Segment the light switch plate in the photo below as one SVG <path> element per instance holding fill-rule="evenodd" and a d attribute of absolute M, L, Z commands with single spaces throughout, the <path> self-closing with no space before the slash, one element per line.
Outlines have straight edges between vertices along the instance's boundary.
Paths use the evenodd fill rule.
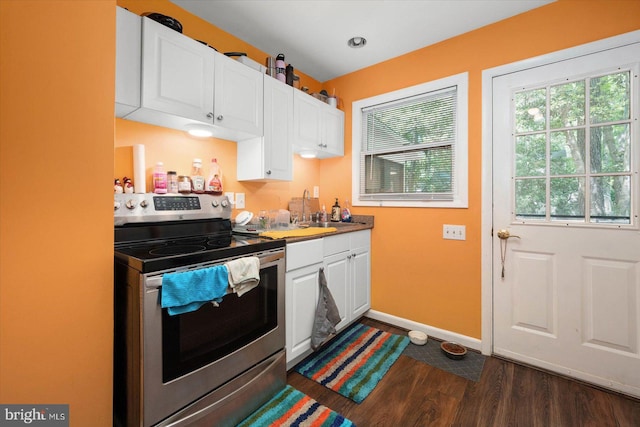
<path fill-rule="evenodd" d="M 238 209 L 244 209 L 245 207 L 245 194 L 243 193 L 236 193 L 235 196 L 235 208 Z"/>
<path fill-rule="evenodd" d="M 313 197 L 315 198 L 319 198 L 319 186 L 314 186 L 313 189 Z"/>
<path fill-rule="evenodd" d="M 443 224 L 443 239 L 460 240 L 466 240 L 466 226 L 462 225 L 455 225 Z"/>

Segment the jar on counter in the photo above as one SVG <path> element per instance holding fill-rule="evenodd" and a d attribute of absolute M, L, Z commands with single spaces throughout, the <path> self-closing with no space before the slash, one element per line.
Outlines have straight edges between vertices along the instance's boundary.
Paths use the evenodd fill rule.
<path fill-rule="evenodd" d="M 189 176 L 182 175 L 178 177 L 178 183 L 177 181 L 178 188 L 178 192 L 182 194 L 190 194 L 191 192 L 191 180 Z"/>

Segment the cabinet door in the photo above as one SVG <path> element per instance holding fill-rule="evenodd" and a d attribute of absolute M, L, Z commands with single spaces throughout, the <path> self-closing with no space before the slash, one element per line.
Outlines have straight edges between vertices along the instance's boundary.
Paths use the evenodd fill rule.
<path fill-rule="evenodd" d="M 120 7 L 116 7 L 116 73 L 115 112 L 115 117 L 123 117 L 140 107 L 141 60 L 141 25 L 141 17 Z"/>
<path fill-rule="evenodd" d="M 293 88 L 269 76 L 265 76 L 265 103 L 265 124 L 265 147 L 264 154 L 265 178 L 291 181 L 293 176 Z"/>
<path fill-rule="evenodd" d="M 237 141 L 237 180 L 242 181 L 259 181 L 276 180 L 291 181 L 293 174 L 293 150 L 292 145 L 293 123 L 293 88 L 269 76 L 264 76 L 264 136 Z"/>
<path fill-rule="evenodd" d="M 215 69 L 214 124 L 232 130 L 244 133 L 248 136 L 263 136 L 263 74 L 247 66 L 221 54 L 216 54 Z"/>
<path fill-rule="evenodd" d="M 344 112 L 328 105 L 322 109 L 322 125 L 323 134 L 322 138 L 323 150 L 327 153 L 321 153 L 318 157 L 344 156 Z"/>
<path fill-rule="evenodd" d="M 322 264 L 315 264 L 286 273 L 286 292 L 285 296 L 286 326 L 286 358 L 287 362 L 292 360 L 311 351 L 310 341 L 313 325 L 314 317 L 319 296 L 319 288 L 318 284 L 319 274 L 319 270 Z"/>
<path fill-rule="evenodd" d="M 142 55 L 142 107 L 201 122 L 213 123 L 214 51 L 206 46 L 148 18 L 143 18 Z"/>
<path fill-rule="evenodd" d="M 371 306 L 370 279 L 370 252 L 368 248 L 361 247 L 352 250 L 350 264 L 351 268 L 352 298 L 352 309 L 351 313 L 353 319 L 363 315 Z"/>
<path fill-rule="evenodd" d="M 304 149 L 314 150 L 316 151 L 322 148 L 321 141 L 322 132 L 321 131 L 321 112 L 318 100 L 303 92 L 299 91 L 294 91 L 294 144 L 297 150 Z"/>
<path fill-rule="evenodd" d="M 339 330 L 346 326 L 351 319 L 350 290 L 351 275 L 350 268 L 350 255 L 348 251 L 326 257 L 324 260 L 324 270 L 327 281 L 328 287 L 333 297 L 340 314 L 341 322 L 336 326 L 336 330 Z"/>

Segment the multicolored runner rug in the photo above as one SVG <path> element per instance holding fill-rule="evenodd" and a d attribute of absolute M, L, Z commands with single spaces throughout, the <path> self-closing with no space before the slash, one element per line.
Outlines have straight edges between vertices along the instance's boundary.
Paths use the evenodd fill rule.
<path fill-rule="evenodd" d="M 296 366 L 295 370 L 302 375 L 323 385 L 358 403 L 362 402 L 378 383 L 401 354 L 409 342 L 409 337 L 392 334 L 361 324 L 357 324 L 335 337 L 328 345 L 317 353 L 313 354 Z"/>
<path fill-rule="evenodd" d="M 350 427 L 355 426 L 352 422 L 328 408 L 320 404 L 313 399 L 303 393 L 292 387 L 287 385 L 286 388 L 275 396 L 251 415 L 241 422 L 237 427 L 289 426 L 328 427 Z"/>

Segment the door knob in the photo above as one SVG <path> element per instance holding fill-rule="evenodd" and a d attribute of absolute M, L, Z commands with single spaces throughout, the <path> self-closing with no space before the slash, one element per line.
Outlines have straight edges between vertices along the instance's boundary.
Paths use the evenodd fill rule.
<path fill-rule="evenodd" d="M 515 235 L 511 235 L 509 231 L 505 229 L 502 229 L 497 232 L 497 235 L 500 239 L 505 240 L 509 238 L 520 238 L 520 236 Z"/>

